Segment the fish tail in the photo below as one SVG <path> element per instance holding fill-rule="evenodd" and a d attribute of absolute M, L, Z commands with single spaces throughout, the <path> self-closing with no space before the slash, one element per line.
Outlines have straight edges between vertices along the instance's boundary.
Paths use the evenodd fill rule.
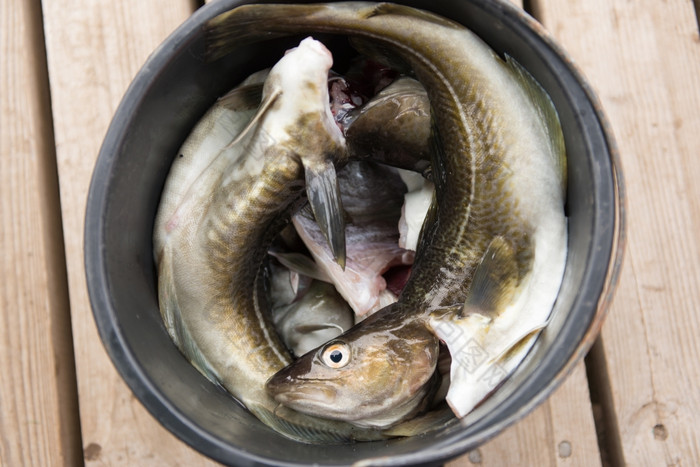
<path fill-rule="evenodd" d="M 161 315 L 171 338 L 178 348 L 182 352 L 198 371 L 215 384 L 220 385 L 220 380 L 217 373 L 201 351 L 183 319 L 175 283 L 175 278 L 172 268 L 172 252 L 170 248 L 165 248 L 160 260 L 158 279 L 159 277 L 158 291 Z"/>
<path fill-rule="evenodd" d="M 298 33 L 306 29 L 321 33 L 325 32 L 332 33 L 356 21 L 369 18 L 377 14 L 379 4 L 367 2 L 344 2 L 335 4 L 314 4 L 296 5 L 292 4 L 256 5 L 243 5 L 222 14 L 209 21 L 206 27 L 206 52 L 208 60 L 216 60 L 232 52 L 240 46 L 263 40 L 272 39 Z"/>

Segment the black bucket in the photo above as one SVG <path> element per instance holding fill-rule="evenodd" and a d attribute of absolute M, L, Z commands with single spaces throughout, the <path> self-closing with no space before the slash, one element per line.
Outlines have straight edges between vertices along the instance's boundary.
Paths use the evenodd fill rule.
<path fill-rule="evenodd" d="M 239 48 L 236 52 L 211 64 L 204 61 L 203 24 L 218 14 L 247 1 L 218 0 L 199 9 L 153 53 L 129 87 L 108 130 L 94 172 L 87 205 L 85 236 L 85 254 L 87 281 L 95 319 L 104 344 L 117 369 L 140 401 L 163 425 L 188 444 L 215 460 L 232 465 L 341 465 L 359 463 L 366 465 L 428 465 L 441 463 L 479 445 L 524 416 L 551 394 L 589 349 L 598 333 L 620 268 L 623 225 L 622 183 L 614 145 L 596 98 L 572 64 L 535 21 L 504 0 L 415 0 L 398 2 L 435 12 L 467 25 L 499 53 L 507 53 L 524 65 L 549 92 L 560 114 L 568 153 L 568 179 L 569 253 L 563 283 L 550 324 L 519 368 L 492 397 L 462 421 L 439 431 L 409 438 L 342 445 L 307 445 L 284 438 L 260 422 L 227 394 L 204 378 L 179 353 L 167 333 L 159 315 L 152 245 L 152 229 L 161 191 L 173 158 L 194 124 L 219 97 L 253 71 L 272 65 L 294 41 L 277 40 Z M 347 47 L 341 38 L 328 38 L 338 64 Z"/>

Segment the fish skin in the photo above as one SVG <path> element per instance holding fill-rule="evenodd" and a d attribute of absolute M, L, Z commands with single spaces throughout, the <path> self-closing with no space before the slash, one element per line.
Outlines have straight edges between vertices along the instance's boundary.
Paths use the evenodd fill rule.
<path fill-rule="evenodd" d="M 400 177 L 390 168 L 368 161 L 351 161 L 338 172 L 338 182 L 345 211 L 348 219 L 346 223 L 347 255 L 346 267 L 342 269 L 333 261 L 332 254 L 313 218 L 307 210 L 302 209 L 293 216 L 293 223 L 303 241 L 313 257 L 318 268 L 325 272 L 338 291 L 350 305 L 359 319 L 397 300 L 386 288 L 386 281 L 381 275 L 392 266 L 413 264 L 414 253 L 398 247 L 399 234 L 398 230 L 399 214 L 406 188 Z"/>
<path fill-rule="evenodd" d="M 312 281 L 301 297 L 289 303 L 272 304 L 272 316 L 277 330 L 287 347 L 296 355 L 301 355 L 336 337 L 351 327 L 354 323 L 353 312 L 331 284 L 319 281 Z M 276 272 L 288 278 L 290 273 Z M 275 300 L 272 293 L 271 300 Z"/>
<path fill-rule="evenodd" d="M 428 143 L 430 130 L 430 105 L 426 91 L 420 83 L 408 77 L 401 77 L 382 90 L 363 106 L 350 112 L 346 118 L 347 124 L 344 132 L 350 151 L 351 158 L 358 160 L 366 158 L 404 169 L 425 173 L 430 164 L 430 148 Z"/>
<path fill-rule="evenodd" d="M 289 366 L 275 374 L 268 382 L 268 387 L 274 387 L 277 401 L 290 408 L 311 413 L 323 413 L 323 417 L 350 422 L 360 427 L 383 429 L 392 427 L 419 414 L 428 407 L 438 386 L 435 370 L 438 357 L 438 338 L 421 323 L 406 319 L 406 315 L 398 302 L 367 318 L 339 337 L 320 347 L 321 351 L 308 353 L 296 361 L 295 365 Z M 323 363 L 329 349 L 339 343 L 345 345 L 352 343 L 352 357 L 341 373 Z M 358 399 L 362 409 L 357 409 Z"/>
<path fill-rule="evenodd" d="M 309 5 L 244 5 L 213 19 L 208 26 L 209 46 L 212 58 L 226 54 L 242 43 L 288 34 L 315 32 L 346 34 L 361 39 L 364 45 L 408 64 L 429 93 L 435 130 L 432 164 L 437 204 L 424 227 L 413 273 L 392 313 L 398 325 L 412 326 L 421 346 L 435 347 L 425 335 L 430 326 L 428 321 L 439 311 L 462 306 L 467 297 L 470 282 L 491 240 L 500 235 L 515 252 L 515 306 L 523 317 L 550 312 L 558 292 L 566 258 L 566 223 L 563 209 L 565 156 L 561 131 L 550 119 L 542 121 L 541 103 L 537 103 L 509 66 L 476 35 L 454 22 L 429 13 L 397 5 L 353 2 Z M 300 381 L 322 364 L 323 346 L 278 373 Z M 354 383 L 355 393 L 346 397 L 356 402 L 347 406 L 345 416 L 356 420 L 377 407 L 368 407 L 364 400 L 380 403 L 368 394 L 371 388 Z M 338 411 L 310 397 L 307 401 L 296 399 L 294 408 L 322 415 Z M 293 385 L 282 385 L 276 375 L 266 387 L 278 400 L 294 398 Z M 354 353 L 360 338 L 355 328 L 337 338 Z M 369 323 L 363 321 L 363 339 L 372 331 Z M 353 381 L 367 381 L 355 370 Z M 415 371 L 431 371 L 428 365 Z"/>
<path fill-rule="evenodd" d="M 218 150 L 204 162 L 178 158 L 172 170 L 177 176 L 167 182 L 154 229 L 154 244 L 158 273 L 159 301 L 166 328 L 179 348 L 202 373 L 225 388 L 259 418 L 284 435 L 305 442 L 340 442 L 380 439 L 386 437 L 375 430 L 362 430 L 346 423 L 323 420 L 283 408 L 266 393 L 264 385 L 268 378 L 291 361 L 291 357 L 275 332 L 267 312 L 263 270 L 264 258 L 275 234 L 281 230 L 304 190 L 305 167 L 319 157 L 345 157 L 344 141 L 330 114 L 326 81 L 333 58 L 322 44 L 307 39 L 278 62 L 266 79 L 262 95 L 264 112 L 253 117 L 254 126 L 244 118 L 237 120 L 232 130 L 217 128 L 216 135 L 205 131 L 212 121 L 206 118 L 194 131 L 211 143 L 219 135 L 222 139 Z M 189 140 L 193 151 L 183 155 L 198 158 L 201 145 Z M 207 115 L 215 120 L 223 111 L 216 107 Z M 236 136 L 244 127 L 249 129 L 244 136 Z M 191 184 L 187 187 L 178 186 L 183 180 Z M 194 167 L 199 173 L 185 174 Z"/>

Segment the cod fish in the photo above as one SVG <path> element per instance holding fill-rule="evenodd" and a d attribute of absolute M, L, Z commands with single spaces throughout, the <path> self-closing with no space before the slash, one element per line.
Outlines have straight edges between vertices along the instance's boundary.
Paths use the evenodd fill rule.
<path fill-rule="evenodd" d="M 471 393 L 478 368 L 468 368 L 468 343 L 474 338 L 490 358 L 490 369 L 500 365 L 502 381 L 523 353 L 507 351 L 527 349 L 552 310 L 562 278 L 567 250 L 567 228 L 564 210 L 566 161 L 562 131 L 552 102 L 533 77 L 511 58 L 502 58 L 464 26 L 428 12 L 389 3 L 351 2 L 301 5 L 244 5 L 214 18 L 207 26 L 211 59 L 230 52 L 243 43 L 293 34 L 319 32 L 348 35 L 361 52 L 374 58 L 388 58 L 393 64 L 405 64 L 427 90 L 433 119 L 431 162 L 436 197 L 423 227 L 413 271 L 398 301 L 364 320 L 334 340 L 310 352 L 276 374 L 266 383 L 269 394 L 282 404 L 299 411 L 368 427 L 390 427 L 426 410 L 435 390 L 435 372 L 440 338 L 446 342 L 452 356 L 451 379 L 447 401 L 458 416 L 466 415 L 478 397 Z M 471 331 L 470 321 L 478 321 L 477 334 L 464 336 Z M 505 340 L 499 327 L 508 326 Z"/>
<path fill-rule="evenodd" d="M 299 235 L 310 252 L 318 268 L 327 276 L 354 311 L 357 318 L 361 319 L 386 305 L 396 301 L 396 297 L 386 288 L 387 282 L 382 276 L 390 267 L 413 264 L 414 253 L 398 246 L 399 235 L 398 226 L 405 187 L 400 177 L 390 168 L 367 161 L 351 161 L 337 173 L 342 202 L 348 220 L 346 224 L 346 266 L 342 269 L 333 259 L 333 255 L 311 213 L 303 208 L 293 216 L 293 223 Z"/>
<path fill-rule="evenodd" d="M 354 323 L 353 311 L 330 283 L 310 279 L 309 285 L 305 287 L 302 293 L 290 300 L 284 300 L 284 294 L 276 291 L 284 287 L 291 289 L 289 277 L 297 274 L 282 267 L 272 268 L 272 281 L 271 294 L 272 318 L 278 333 L 287 347 L 291 350 L 294 355 L 299 356 L 336 337 L 351 327 Z"/>
<path fill-rule="evenodd" d="M 344 132 L 352 158 L 357 160 L 368 159 L 400 168 L 422 173 L 427 173 L 430 163 L 429 135 L 430 131 L 430 105 L 426 91 L 420 83 L 408 77 L 401 77 L 394 81 L 372 98 L 364 105 L 350 112 L 345 121 Z"/>
<path fill-rule="evenodd" d="M 200 372 L 224 387 L 262 421 L 288 437 L 307 442 L 346 441 L 357 439 L 376 439 L 385 437 L 373 430 L 360 430 L 346 423 L 320 419 L 282 407 L 264 390 L 267 379 L 293 360 L 270 323 L 264 284 L 264 260 L 273 238 L 282 228 L 306 188 L 310 199 L 316 197 L 322 207 L 332 207 L 333 187 L 318 188 L 318 177 L 333 181 L 334 173 L 328 174 L 334 163 L 342 163 L 347 153 L 344 140 L 330 113 L 327 80 L 332 61 L 331 53 L 320 42 L 307 38 L 283 57 L 266 75 L 262 73 L 218 102 L 195 128 L 174 163 L 164 189 L 154 229 L 154 247 L 158 273 L 159 304 L 166 328 L 178 347 Z"/>

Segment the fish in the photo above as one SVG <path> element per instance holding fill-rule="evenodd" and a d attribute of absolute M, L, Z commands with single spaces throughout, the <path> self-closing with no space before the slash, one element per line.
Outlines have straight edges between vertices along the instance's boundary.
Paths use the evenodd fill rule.
<path fill-rule="evenodd" d="M 480 321 L 479 333 L 487 334 L 504 320 L 511 324 L 504 342 L 502 332 L 497 345 L 524 348 L 530 345 L 553 308 L 562 278 L 567 254 L 567 227 L 564 205 L 566 186 L 566 153 L 562 130 L 552 100 L 535 80 L 514 58 L 502 57 L 463 25 L 426 11 L 389 3 L 341 2 L 324 4 L 290 5 L 285 4 L 243 5 L 213 18 L 206 27 L 210 59 L 221 57 L 247 42 L 302 33 L 346 34 L 361 53 L 409 70 L 426 89 L 431 107 L 431 170 L 436 192 L 422 229 L 412 273 L 398 301 L 362 321 L 336 339 L 309 352 L 271 377 L 266 386 L 269 394 L 283 405 L 298 411 L 369 427 L 392 427 L 425 410 L 433 392 L 440 337 L 446 342 L 452 357 L 451 380 L 446 400 L 458 418 L 464 416 L 474 405 L 460 400 L 460 390 L 470 384 L 469 371 L 452 371 L 469 363 L 462 340 L 452 340 L 438 328 L 438 322 L 445 323 L 445 329 L 465 331 L 459 323 L 467 319 Z M 494 369 L 515 354 L 502 347 L 489 364 Z"/>
<path fill-rule="evenodd" d="M 417 172 L 413 171 L 399 169 L 399 174 L 407 187 L 407 191 L 404 196 L 404 202 L 402 206 L 401 216 L 399 220 L 399 246 L 410 251 L 416 251 L 421 230 L 430 208 L 433 201 L 435 188 L 433 183 L 421 175 Z"/>
<path fill-rule="evenodd" d="M 351 160 L 369 160 L 385 163 L 394 167 L 427 174 L 430 163 L 429 135 L 430 131 L 430 105 L 427 93 L 419 82 L 405 75 L 395 80 L 370 99 L 366 104 L 351 111 L 345 119 L 344 133 L 350 152 Z"/>
<path fill-rule="evenodd" d="M 395 301 L 396 297 L 387 288 L 387 284 L 382 274 L 392 267 L 413 264 L 414 253 L 398 247 L 399 235 L 398 227 L 405 186 L 399 175 L 391 168 L 366 160 L 360 161 L 354 160 L 337 172 L 341 197 L 346 216 L 346 265 L 343 269 L 333 260 L 332 253 L 324 239 L 320 229 L 309 210 L 303 209 L 293 215 L 292 221 L 299 235 L 310 252 L 316 264 L 352 308 L 358 320 Z"/>
<path fill-rule="evenodd" d="M 286 346 L 294 355 L 299 356 L 336 337 L 351 327 L 354 323 L 354 315 L 352 310 L 330 283 L 316 280 L 301 279 L 298 274 L 283 267 L 271 267 L 270 303 L 272 318 L 275 328 Z M 293 276 L 297 276 L 297 283 L 309 282 L 300 290 L 294 290 L 293 283 Z"/>
<path fill-rule="evenodd" d="M 303 203 L 302 196 L 311 189 L 310 197 L 319 196 L 324 207 L 334 202 L 335 192 L 324 197 L 338 187 L 313 187 L 313 180 L 319 177 L 334 181 L 334 164 L 342 164 L 347 154 L 344 139 L 330 112 L 327 79 L 333 60 L 331 54 L 322 43 L 307 37 L 283 57 L 268 73 L 264 72 L 218 101 L 194 129 L 176 158 L 164 188 L 154 227 L 154 254 L 157 267 L 159 305 L 166 329 L 179 349 L 202 374 L 223 387 L 264 423 L 285 436 L 307 443 L 336 442 L 382 439 L 386 436 L 375 430 L 362 430 L 353 425 L 311 416 L 282 406 L 265 391 L 265 383 L 276 372 L 290 363 L 293 359 L 275 331 L 271 321 L 265 288 L 265 258 L 274 236 L 288 223 L 291 213 Z"/>

